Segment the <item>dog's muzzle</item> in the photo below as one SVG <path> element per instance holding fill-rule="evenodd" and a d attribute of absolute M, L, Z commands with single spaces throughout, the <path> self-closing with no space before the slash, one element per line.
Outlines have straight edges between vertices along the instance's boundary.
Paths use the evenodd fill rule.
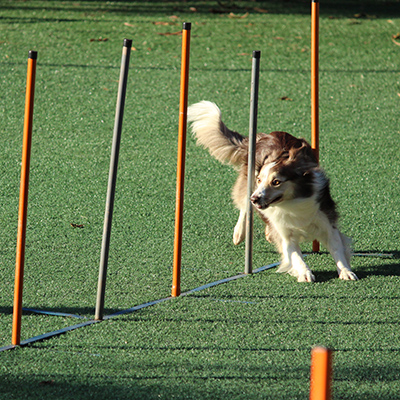
<path fill-rule="evenodd" d="M 250 199 L 252 203 L 257 209 L 262 210 L 266 209 L 267 208 L 272 204 L 276 203 L 282 200 L 282 196 L 278 196 L 277 198 L 273 199 L 268 199 L 262 196 L 257 195 L 253 194 L 250 198 Z"/>

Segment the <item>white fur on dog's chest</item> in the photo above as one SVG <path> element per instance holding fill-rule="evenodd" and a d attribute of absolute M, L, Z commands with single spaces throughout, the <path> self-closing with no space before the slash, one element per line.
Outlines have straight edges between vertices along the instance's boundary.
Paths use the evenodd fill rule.
<path fill-rule="evenodd" d="M 277 231 L 284 237 L 295 239 L 297 242 L 311 241 L 322 235 L 321 228 L 326 226 L 329 223 L 325 214 L 320 211 L 318 204 L 313 196 L 306 199 L 298 199 L 284 202 L 271 206 L 262 212 L 274 226 Z"/>

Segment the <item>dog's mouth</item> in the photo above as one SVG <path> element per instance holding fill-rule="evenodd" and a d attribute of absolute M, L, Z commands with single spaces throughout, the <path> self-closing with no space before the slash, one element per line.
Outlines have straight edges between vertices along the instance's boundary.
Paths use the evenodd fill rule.
<path fill-rule="evenodd" d="M 268 202 L 252 202 L 255 208 L 259 209 L 257 210 L 262 210 L 266 209 L 273 204 L 275 204 L 283 200 L 283 196 L 278 196 L 278 197 Z"/>

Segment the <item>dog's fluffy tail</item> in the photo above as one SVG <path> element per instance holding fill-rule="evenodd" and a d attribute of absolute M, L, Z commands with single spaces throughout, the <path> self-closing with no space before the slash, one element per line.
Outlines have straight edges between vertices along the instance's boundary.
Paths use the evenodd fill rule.
<path fill-rule="evenodd" d="M 217 105 L 208 101 L 202 101 L 193 105 L 188 108 L 188 120 L 191 124 L 191 128 L 194 135 L 197 139 L 197 143 L 208 149 L 212 156 L 221 162 L 228 162 L 236 166 L 240 166 L 247 159 L 248 143 L 248 139 L 236 132 L 229 130 L 221 120 L 221 114 Z"/>

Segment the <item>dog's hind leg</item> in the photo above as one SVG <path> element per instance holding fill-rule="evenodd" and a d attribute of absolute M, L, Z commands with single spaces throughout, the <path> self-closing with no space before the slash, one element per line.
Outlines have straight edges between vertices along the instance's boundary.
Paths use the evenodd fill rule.
<path fill-rule="evenodd" d="M 332 228 L 326 246 L 329 251 L 334 259 L 336 264 L 339 276 L 339 279 L 346 280 L 358 280 L 356 274 L 351 270 L 350 265 L 350 256 L 349 241 L 351 240 L 344 235 L 336 228 Z"/>
<path fill-rule="evenodd" d="M 234 244 L 237 245 L 243 241 L 246 235 L 246 222 L 247 214 L 245 209 L 241 209 L 239 217 L 236 225 L 234 229 L 233 240 Z"/>

